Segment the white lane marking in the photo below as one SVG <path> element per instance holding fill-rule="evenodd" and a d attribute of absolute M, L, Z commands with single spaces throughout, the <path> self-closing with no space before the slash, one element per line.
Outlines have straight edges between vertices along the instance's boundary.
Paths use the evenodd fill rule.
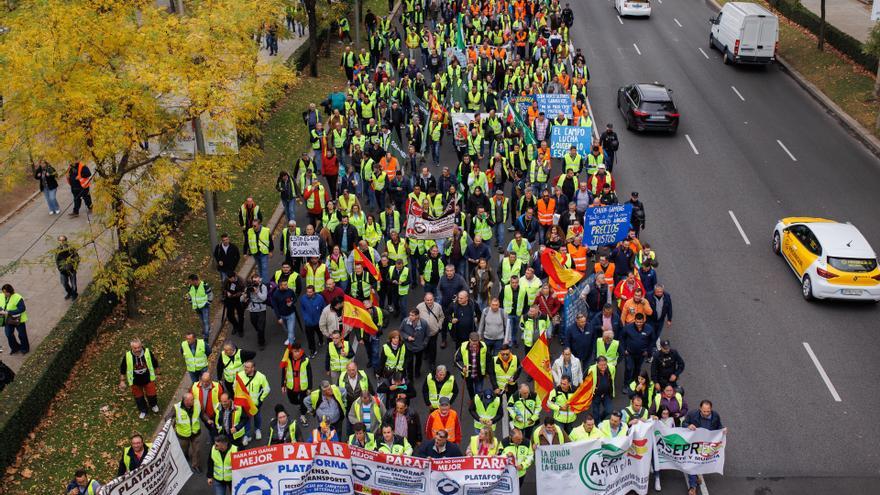
<path fill-rule="evenodd" d="M 709 495 L 709 491 L 708 490 L 706 481 L 704 476 L 703 475 L 699 475 L 699 476 L 702 481 L 700 485 L 700 487 L 701 495 Z"/>
<path fill-rule="evenodd" d="M 687 140 L 695 155 L 699 155 L 699 152 L 693 142 L 691 138 L 688 134 L 685 134 L 686 140 Z"/>
<path fill-rule="evenodd" d="M 662 0 L 658 0 L 658 1 L 661 5 L 663 3 Z"/>
<path fill-rule="evenodd" d="M 836 390 L 811 347 L 808 342 L 802 342 L 813 363 L 831 394 L 836 402 L 841 402 L 842 400 Z"/>
<path fill-rule="evenodd" d="M 681 23 L 676 19 L 678 18 L 675 18 L 673 19 L 676 24 L 679 28 L 681 28 L 683 27 Z"/>
<path fill-rule="evenodd" d="M 779 145 L 791 159 L 791 160 L 796 162 L 798 160 L 781 141 L 777 139 L 776 141 Z"/>
<path fill-rule="evenodd" d="M 642 54 L 637 44 L 633 43 L 633 45 L 637 53 L 640 55 Z"/>
<path fill-rule="evenodd" d="M 622 26 L 624 23 L 621 17 L 618 14 L 617 19 Z"/>
<path fill-rule="evenodd" d="M 739 91 L 733 86 L 731 86 L 731 88 L 740 99 L 741 99 L 744 103 L 745 99 Z"/>
<path fill-rule="evenodd" d="M 698 49 L 703 56 L 708 60 L 709 58 L 708 54 L 706 54 L 706 53 L 702 48 L 698 48 Z"/>
<path fill-rule="evenodd" d="M 750 241 L 747 236 L 737 218 L 732 210 L 729 210 L 729 214 L 736 227 L 738 230 L 746 245 L 750 245 Z"/>

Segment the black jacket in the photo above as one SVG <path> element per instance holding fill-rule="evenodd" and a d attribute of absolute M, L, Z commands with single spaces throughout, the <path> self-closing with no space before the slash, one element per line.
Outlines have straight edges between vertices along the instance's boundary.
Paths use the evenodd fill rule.
<path fill-rule="evenodd" d="M 651 367 L 651 379 L 656 383 L 663 383 L 667 382 L 672 374 L 680 376 L 685 368 L 685 364 L 679 353 L 674 349 L 670 349 L 669 353 L 665 353 L 661 350 L 654 351 Z"/>
<path fill-rule="evenodd" d="M 47 164 L 45 168 L 41 164 L 34 172 L 34 177 L 40 184 L 40 192 L 44 191 L 45 186 L 50 190 L 58 189 L 57 174 L 54 168 Z"/>
<path fill-rule="evenodd" d="M 229 247 L 224 251 L 220 243 L 214 247 L 213 256 L 217 270 L 226 274 L 227 276 L 235 272 L 240 259 L 240 253 L 236 245 L 230 242 Z"/>
<path fill-rule="evenodd" d="M 655 294 L 647 294 L 646 297 L 654 313 L 650 317 L 651 321 L 654 323 L 655 329 L 660 329 L 660 325 L 664 324 L 665 320 L 671 322 L 673 318 L 673 307 L 670 294 L 664 291 L 662 311 L 658 314 L 657 309 L 657 302 Z"/>
<path fill-rule="evenodd" d="M 352 225 L 348 223 L 348 245 L 347 247 L 349 251 L 355 246 L 357 245 L 361 238 L 356 228 Z M 333 240 L 335 245 L 341 245 L 345 224 L 340 224 L 335 229 L 333 233 Z"/>
<path fill-rule="evenodd" d="M 434 449 L 435 443 L 434 439 L 423 443 L 415 454 L 417 457 L 438 459 L 440 458 L 463 457 L 463 453 L 458 445 L 448 441 L 444 452 L 440 453 Z"/>
<path fill-rule="evenodd" d="M 406 413 L 407 429 L 407 439 L 411 445 L 416 445 L 422 441 L 422 429 L 420 419 L 417 413 L 408 408 Z M 384 415 L 383 422 L 394 426 L 395 422 L 394 418 L 395 414 L 395 410 L 390 410 Z"/>

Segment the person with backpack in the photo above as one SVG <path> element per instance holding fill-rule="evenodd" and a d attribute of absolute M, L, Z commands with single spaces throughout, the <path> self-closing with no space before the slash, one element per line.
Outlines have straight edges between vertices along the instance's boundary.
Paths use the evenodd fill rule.
<path fill-rule="evenodd" d="M 605 164 L 606 162 L 608 172 L 612 172 L 616 153 L 619 148 L 619 137 L 613 129 L 613 124 L 607 124 L 605 132 L 600 136 L 600 144 L 605 154 Z"/>

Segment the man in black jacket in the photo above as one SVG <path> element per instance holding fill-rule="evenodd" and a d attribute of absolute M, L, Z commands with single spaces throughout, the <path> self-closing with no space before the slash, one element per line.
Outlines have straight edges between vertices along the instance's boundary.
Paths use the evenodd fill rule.
<path fill-rule="evenodd" d="M 612 172 L 613 170 L 615 154 L 619 147 L 619 140 L 618 136 L 613 129 L 613 124 L 607 124 L 605 132 L 600 137 L 600 143 L 605 155 L 605 162 L 607 166 L 607 171 Z"/>
<path fill-rule="evenodd" d="M 348 253 L 357 245 L 360 240 L 360 236 L 356 228 L 350 224 L 348 215 L 343 215 L 341 223 L 335 229 L 333 233 L 333 238 L 334 244 L 339 246 L 343 253 Z"/>
<path fill-rule="evenodd" d="M 655 385 L 655 389 L 658 393 L 664 389 L 668 384 L 678 388 L 678 379 L 685 368 L 685 364 L 681 356 L 676 350 L 671 348 L 669 340 L 663 340 L 660 344 L 660 349 L 654 352 L 651 367 L 651 378 Z"/>
<path fill-rule="evenodd" d="M 434 439 L 423 443 L 418 450 L 416 456 L 424 458 L 433 458 L 435 459 L 453 457 L 462 457 L 463 455 L 459 446 L 448 441 L 448 433 L 444 430 L 439 430 L 436 434 Z"/>
<path fill-rule="evenodd" d="M 633 190 L 629 202 L 632 206 L 631 219 L 630 223 L 637 237 L 641 231 L 645 229 L 645 206 L 639 199 L 639 193 Z"/>
<path fill-rule="evenodd" d="M 650 320 L 655 332 L 656 339 L 655 344 L 660 343 L 660 337 L 664 328 L 672 325 L 673 313 L 673 307 L 670 294 L 665 291 L 664 285 L 658 283 L 655 287 L 653 293 L 647 297 L 649 303 L 653 311 Z"/>
<path fill-rule="evenodd" d="M 55 251 L 55 256 L 56 266 L 60 274 L 62 284 L 66 292 L 65 299 L 71 299 L 75 300 L 78 296 L 76 273 L 80 258 L 77 250 L 68 244 L 66 236 L 62 235 L 58 237 L 59 244 Z"/>
<path fill-rule="evenodd" d="M 224 233 L 221 237 L 221 242 L 214 248 L 213 257 L 217 271 L 219 272 L 222 284 L 232 273 L 235 273 L 238 264 L 240 260 L 240 253 L 238 248 L 232 243 L 228 234 Z"/>

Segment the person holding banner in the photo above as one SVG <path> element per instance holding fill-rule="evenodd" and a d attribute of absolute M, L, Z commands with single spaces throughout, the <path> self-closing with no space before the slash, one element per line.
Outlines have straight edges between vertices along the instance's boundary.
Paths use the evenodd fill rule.
<path fill-rule="evenodd" d="M 267 445 L 271 446 L 276 444 L 285 443 L 302 442 L 300 430 L 297 427 L 297 422 L 291 419 L 281 403 L 275 406 L 275 417 L 270 421 L 269 437 Z"/>
<path fill-rule="evenodd" d="M 522 487 L 528 470 L 534 462 L 534 452 L 522 430 L 515 427 L 511 429 L 509 437 L 501 442 L 501 454 L 511 459 L 516 467 L 519 480 L 520 487 Z"/>
<path fill-rule="evenodd" d="M 124 448 L 122 456 L 118 464 L 117 472 L 117 476 L 121 476 L 126 473 L 130 472 L 140 467 L 152 444 L 145 442 L 141 434 L 135 433 L 130 438 L 130 445 Z"/>
<path fill-rule="evenodd" d="M 720 415 L 714 411 L 712 401 L 704 399 L 700 402 L 699 409 L 688 412 L 685 418 L 682 422 L 682 427 L 685 427 L 693 431 L 700 427 L 711 431 L 723 430 L 727 434 L 727 428 L 723 427 Z M 697 488 L 699 484 L 699 478 L 695 475 L 687 475 L 688 489 L 688 495 L 696 495 Z"/>
<path fill-rule="evenodd" d="M 96 495 L 101 485 L 97 480 L 90 479 L 86 470 L 83 469 L 79 469 L 75 472 L 74 479 L 67 485 L 65 493 L 68 495 Z"/>
<path fill-rule="evenodd" d="M 492 429 L 488 427 L 483 427 L 478 434 L 471 437 L 466 452 L 466 456 L 491 456 L 498 455 L 501 450 L 501 444 L 495 436 Z"/>

